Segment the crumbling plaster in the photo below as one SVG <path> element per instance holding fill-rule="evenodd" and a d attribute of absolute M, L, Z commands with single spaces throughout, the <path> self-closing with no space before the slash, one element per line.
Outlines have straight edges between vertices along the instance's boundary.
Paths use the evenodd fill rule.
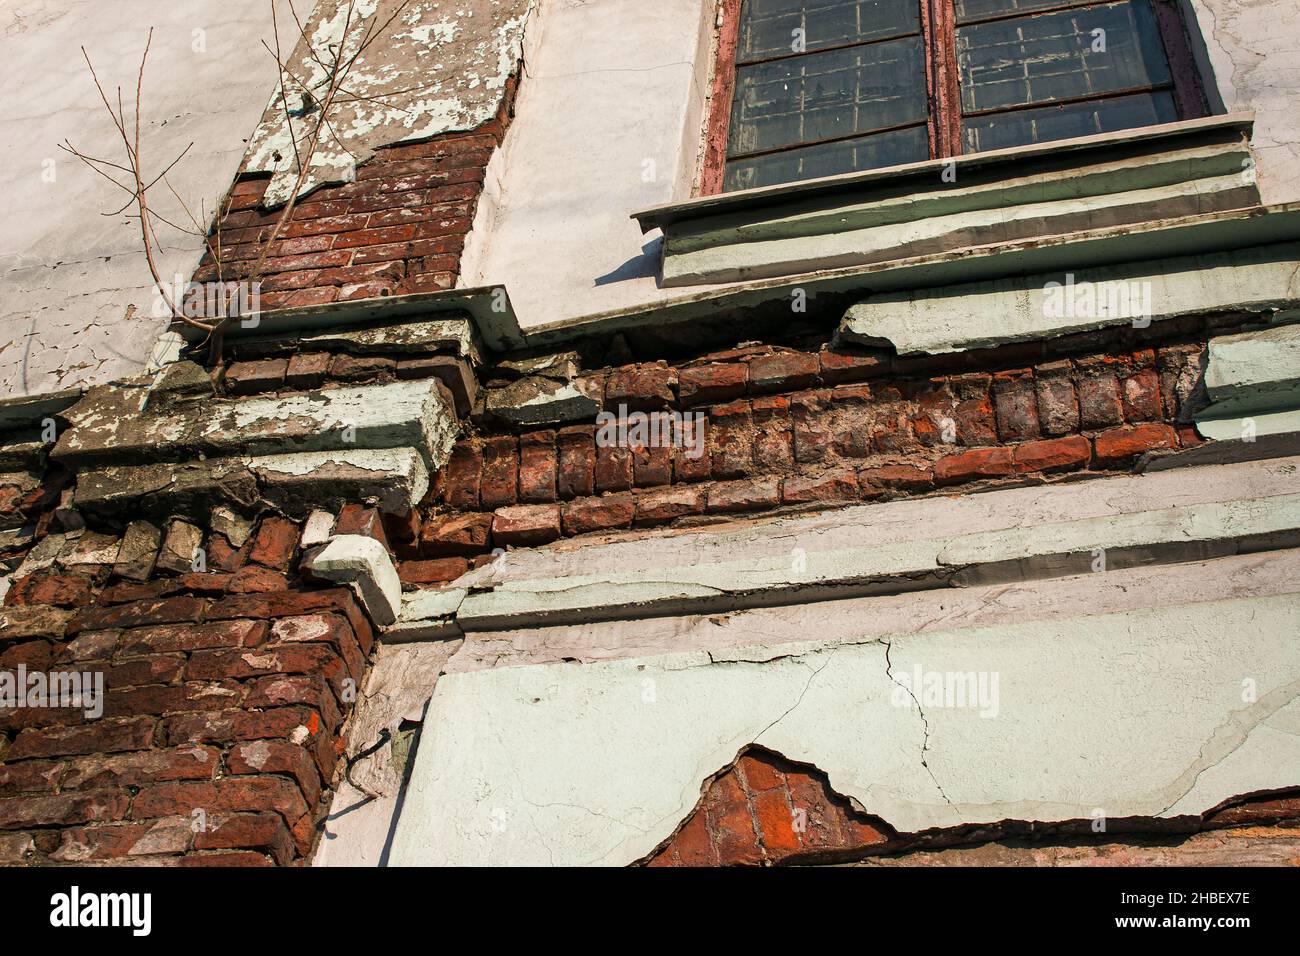
<path fill-rule="evenodd" d="M 286 202 L 291 194 L 299 172 L 290 131 L 300 147 L 317 122 L 335 70 L 332 53 L 343 50 L 340 85 L 301 191 L 305 193 L 324 183 L 347 181 L 377 147 L 478 127 L 495 116 L 519 60 L 524 29 L 533 0 L 323 0 L 301 30 L 280 35 L 281 49 L 289 66 L 283 79 L 291 120 L 286 123 L 282 91 L 276 89 L 250 144 L 245 171 L 273 173 L 263 202 L 272 206 Z"/>
<path fill-rule="evenodd" d="M 79 48 L 84 44 L 111 99 L 120 85 L 131 123 L 136 75 L 150 26 L 155 28 L 143 85 L 141 139 L 146 175 L 156 175 L 190 143 L 195 144 L 167 178 L 202 222 L 201 208 L 210 215 L 230 185 L 275 78 L 274 62 L 259 43 L 273 34 L 268 0 L 176 0 L 163 4 L 142 0 L 17 0 L 0 10 L 0 89 L 7 91 L 0 109 L 0 184 L 7 212 L 0 227 L 0 397 L 105 382 L 145 366 L 166 318 L 153 315 L 155 298 L 142 250 L 137 220 L 110 213 L 128 196 L 56 146 L 67 139 L 89 155 L 120 162 L 122 143 L 98 95 Z M 197 237 L 161 229 L 160 273 L 188 280 L 199 261 L 203 245 Z M 159 211 L 175 222 L 186 216 L 161 183 L 150 192 Z M 293 28 L 286 4 L 281 4 L 281 31 Z"/>
<path fill-rule="evenodd" d="M 1300 182 L 1294 174 L 1300 163 L 1300 64 L 1295 53 L 1300 46 L 1300 7 L 1288 0 L 1187 0 L 1193 8 L 1214 77 L 1206 79 L 1215 84 L 1227 111 L 1253 109 L 1257 115 L 1252 146 L 1258 165 L 1258 182 L 1264 204 L 1290 202 L 1300 198 Z"/>
<path fill-rule="evenodd" d="M 391 855 L 394 864 L 625 864 L 640 859 L 674 831 L 696 803 L 702 783 L 751 742 L 826 771 L 834 788 L 902 832 L 1004 820 L 1043 821 L 1201 814 L 1233 796 L 1293 787 L 1300 776 L 1300 649 L 1290 637 L 1300 619 L 1294 574 L 1273 577 L 1274 593 L 1101 613 L 1042 616 L 1031 609 L 1018 621 L 798 645 L 773 640 L 743 648 L 698 650 L 611 661 L 500 668 L 443 675 L 435 690 Z M 997 711 L 928 705 L 902 686 L 918 666 L 925 672 L 998 674 Z M 788 609 L 781 635 L 851 629 L 870 609 L 852 606 L 806 616 L 806 608 Z M 1191 594 L 1213 567 L 1170 566 Z"/>

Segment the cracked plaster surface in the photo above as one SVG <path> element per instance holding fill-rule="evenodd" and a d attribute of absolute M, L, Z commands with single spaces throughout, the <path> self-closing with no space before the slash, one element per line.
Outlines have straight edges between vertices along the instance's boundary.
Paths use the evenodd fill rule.
<path fill-rule="evenodd" d="M 227 191 L 275 78 L 274 64 L 258 42 L 272 33 L 267 0 L 175 0 L 164 5 L 146 0 L 19 0 L 0 9 L 0 87 L 8 92 L 0 109 L 1 176 L 7 214 L 0 228 L 0 398 L 113 380 L 145 367 L 166 320 L 154 312 L 155 300 L 135 219 L 101 214 L 117 209 L 126 195 L 56 146 L 66 138 L 89 155 L 120 162 L 124 148 L 100 100 L 79 49 L 84 44 L 110 98 L 120 85 L 124 99 L 132 99 L 141 55 L 151 25 L 155 27 L 143 84 L 141 141 L 146 175 L 156 175 L 191 142 L 195 144 L 167 178 L 202 223 Z M 190 278 L 203 249 L 198 238 L 160 228 L 160 273 Z M 187 221 L 180 205 L 161 184 L 150 192 L 159 211 L 173 221 Z M 127 122 L 134 123 L 133 104 L 127 103 Z"/>
<path fill-rule="evenodd" d="M 831 645 L 731 648 L 582 664 L 562 663 L 447 674 L 438 682 L 393 852 L 395 863 L 626 864 L 642 857 L 673 831 L 697 803 L 702 783 L 752 743 L 826 771 L 832 787 L 903 833 L 1008 819 L 1044 822 L 1126 816 L 1172 817 L 1203 812 L 1231 797 L 1295 786 L 1300 776 L 1300 649 L 1290 637 L 1300 620 L 1300 596 L 1276 594 L 1100 614 L 877 637 Z M 899 675 L 919 667 L 928 673 L 997 672 L 1001 696 L 996 718 L 899 693 Z"/>

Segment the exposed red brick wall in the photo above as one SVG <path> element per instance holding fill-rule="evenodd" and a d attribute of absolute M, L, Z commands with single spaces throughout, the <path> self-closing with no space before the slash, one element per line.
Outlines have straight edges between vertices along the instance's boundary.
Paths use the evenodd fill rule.
<path fill-rule="evenodd" d="M 1141 834 L 1160 836 L 1175 846 L 1179 838 L 1168 836 L 1231 827 L 1253 828 L 1254 836 L 1287 836 L 1286 830 L 1264 830 L 1261 826 L 1300 827 L 1300 797 L 1283 795 L 1246 800 L 1206 814 L 1203 819 L 1109 821 L 1112 836 L 1092 833 L 1092 821 L 1071 821 L 1050 827 L 1005 821 L 996 825 L 912 834 L 899 834 L 885 822 L 861 811 L 831 787 L 827 775 L 815 767 L 795 763 L 760 747 L 750 747 L 731 765 L 706 782 L 701 800 L 680 827 L 643 862 L 650 866 L 713 866 L 833 863 L 932 848 L 981 844 L 992 840 L 1036 838 L 1044 845 L 1093 844 L 1104 858 L 1106 845 L 1133 842 Z"/>
<path fill-rule="evenodd" d="M 514 85 L 512 80 L 497 117 L 472 131 L 443 134 L 427 141 L 381 148 L 356 170 L 356 182 L 321 187 L 298 201 L 289 221 L 267 252 L 262 271 L 261 308 L 272 309 L 453 288 L 459 273 L 460 256 L 482 189 L 487 163 L 502 140 L 511 115 Z M 218 246 L 225 282 L 245 278 L 265 247 L 283 208 L 264 210 L 261 202 L 270 178 L 250 175 L 236 181 L 213 240 Z M 217 266 L 209 253 L 193 278 L 200 283 L 217 279 Z"/>
<path fill-rule="evenodd" d="M 898 360 L 865 351 L 801 351 L 761 346 L 716 353 L 676 365 L 661 362 L 586 373 L 584 389 L 610 409 L 704 412 L 706 452 L 694 461 L 675 448 L 597 447 L 595 423 L 513 432 L 486 430 L 457 443 L 433 499 L 421 515 L 418 541 L 396 540 L 408 584 L 452 580 L 470 561 L 499 547 L 534 546 L 571 535 L 705 520 L 717 516 L 907 496 L 1127 471 L 1141 453 L 1196 445 L 1202 440 L 1186 422 L 1204 346 L 1202 341 L 1185 341 L 1132 351 L 1082 354 L 987 372 L 934 372 L 915 360 Z"/>
<path fill-rule="evenodd" d="M 338 770 L 341 725 L 350 710 L 374 639 L 371 626 L 349 590 L 307 582 L 297 573 L 299 526 L 285 518 L 267 514 L 240 548 L 212 530 L 204 535 L 207 571 L 174 573 L 158 568 L 145 580 L 127 580 L 112 563 L 65 563 L 17 579 L 7 596 L 0 633 L 0 668 L 102 672 L 106 691 L 104 716 L 90 719 L 78 708 L 29 707 L 0 711 L 0 863 L 27 864 L 128 859 L 171 865 L 262 865 L 298 863 L 311 852 Z M 357 529 L 367 524 L 364 513 L 347 516 Z M 87 532 L 96 548 L 113 539 Z"/>

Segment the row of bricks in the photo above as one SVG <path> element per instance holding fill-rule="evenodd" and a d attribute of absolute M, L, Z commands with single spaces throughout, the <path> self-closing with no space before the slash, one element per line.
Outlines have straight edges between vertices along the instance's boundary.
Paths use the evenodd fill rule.
<path fill-rule="evenodd" d="M 261 866 L 291 863 L 295 854 L 295 837 L 277 812 L 222 813 L 206 814 L 201 817 L 170 817 L 154 820 L 22 831 L 0 832 L 0 864 L 28 863 L 38 865 L 124 860 L 156 866 Z"/>
<path fill-rule="evenodd" d="M 900 358 L 882 350 L 824 347 L 815 353 L 761 346 L 720 352 L 679 368 L 662 362 L 620 367 L 584 376 L 584 392 L 602 401 L 608 410 L 623 405 L 635 411 L 674 407 L 691 408 L 722 403 L 747 396 L 775 394 L 923 372 L 935 363 L 934 357 Z M 1056 381 L 1063 378 L 1081 381 L 1096 377 L 1125 379 L 1147 370 L 1174 377 L 1202 350 L 1200 345 L 1169 345 L 1130 352 L 1060 359 L 994 373 L 956 372 L 942 379 L 914 378 L 895 387 L 916 393 L 934 389 L 942 380 L 951 383 L 953 391 L 970 392 L 987 383 L 1005 389 L 1028 377 Z M 1006 346 L 995 354 L 1001 363 L 1027 349 Z"/>
<path fill-rule="evenodd" d="M 111 788 L 0 798 L 0 832 L 39 827 L 72 827 L 60 845 L 82 843 L 83 825 L 138 821 L 157 826 L 160 821 L 182 822 L 190 832 L 188 838 L 170 833 L 153 852 L 183 852 L 191 848 L 215 848 L 220 841 L 233 846 L 271 847 L 276 844 L 275 828 L 243 831 L 234 828 L 223 837 L 207 837 L 228 814 L 265 814 L 278 820 L 292 839 L 298 854 L 310 853 L 317 815 L 312 804 L 289 772 L 282 775 L 268 770 L 267 763 L 281 771 L 280 754 L 256 743 L 232 750 L 232 759 L 244 775 L 223 777 L 207 781 L 150 781 L 139 789 Z M 104 848 L 99 858 L 115 856 L 110 846 Z M 288 842 L 280 848 L 286 856 L 292 855 Z M 130 830 L 117 836 L 131 836 Z"/>
<path fill-rule="evenodd" d="M 1147 367 L 1122 378 L 1110 373 L 1072 377 L 1043 369 L 993 376 L 966 376 L 909 387 L 858 384 L 741 400 L 710 408 L 702 421 L 684 420 L 681 442 L 629 447 L 598 442 L 598 426 L 588 425 L 463 441 L 456 445 L 446 470 L 445 502 L 460 511 L 522 503 L 541 503 L 643 487 L 788 471 L 797 465 L 913 453 L 947 444 L 978 447 L 1175 418 L 1181 405 L 1178 378 L 1164 384 L 1156 370 Z"/>
<path fill-rule="evenodd" d="M 536 546 L 569 535 L 657 525 L 704 514 L 730 514 L 797 505 L 876 498 L 977 481 L 1014 479 L 1031 474 L 1046 474 L 1089 468 L 1100 470 L 1121 468 L 1143 453 L 1200 444 L 1194 429 L 1152 423 L 1123 426 L 1089 437 L 1073 436 L 958 451 L 933 461 L 830 469 L 814 474 L 748 479 L 579 498 L 565 503 L 506 505 L 490 513 L 458 514 L 424 520 L 418 553 L 431 560 L 405 562 L 400 566 L 404 580 L 411 585 L 451 580 L 467 569 L 465 559 L 483 554 L 495 547 Z"/>

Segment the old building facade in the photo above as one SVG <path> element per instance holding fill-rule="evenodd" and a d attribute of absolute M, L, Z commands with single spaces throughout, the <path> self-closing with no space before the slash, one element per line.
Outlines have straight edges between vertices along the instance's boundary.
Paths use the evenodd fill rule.
<path fill-rule="evenodd" d="M 1300 156 L 1299 7 L 1283 0 L 360 0 L 125 3 L 25 0 L 4 8 L 5 87 L 32 92 L 3 106 L 11 216 L 0 247 L 0 862 L 11 865 L 605 865 L 1290 863 L 1300 852 Z"/>

